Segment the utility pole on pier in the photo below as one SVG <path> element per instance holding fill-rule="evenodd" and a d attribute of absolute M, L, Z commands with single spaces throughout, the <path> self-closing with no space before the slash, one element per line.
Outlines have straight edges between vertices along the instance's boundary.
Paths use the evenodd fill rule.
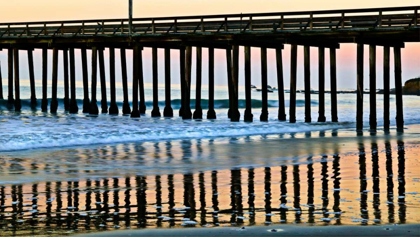
<path fill-rule="evenodd" d="M 132 33 L 132 21 L 133 5 L 133 0 L 129 0 L 129 34 L 131 37 Z"/>

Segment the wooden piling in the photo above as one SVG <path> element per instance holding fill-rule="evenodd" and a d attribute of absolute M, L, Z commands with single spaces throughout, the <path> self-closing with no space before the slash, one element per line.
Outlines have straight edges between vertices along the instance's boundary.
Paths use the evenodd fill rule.
<path fill-rule="evenodd" d="M 47 91 L 48 83 L 48 49 L 46 48 L 42 48 L 42 97 L 41 108 L 42 112 L 47 112 L 48 108 L 48 95 Z"/>
<path fill-rule="evenodd" d="M 253 120 L 252 107 L 252 101 L 251 94 L 252 96 L 251 89 L 251 48 L 250 46 L 246 46 L 244 47 L 245 55 L 245 87 L 246 107 L 244 119 L 245 122 L 252 122 Z"/>
<path fill-rule="evenodd" d="M 401 132 L 403 131 L 404 127 L 403 106 L 403 98 L 402 83 L 402 79 L 401 58 L 401 49 L 399 46 L 395 46 L 394 49 L 394 55 L 395 77 L 395 83 L 396 105 L 396 111 L 397 115 L 396 116 L 397 130 Z"/>
<path fill-rule="evenodd" d="M 369 50 L 370 60 L 369 58 L 370 64 L 370 79 L 369 77 L 370 85 L 370 117 L 369 121 L 371 130 L 376 130 L 377 126 L 376 102 L 376 46 L 374 45 L 370 45 Z"/>
<path fill-rule="evenodd" d="M 89 114 L 94 115 L 100 114 L 99 113 L 97 102 L 97 95 L 96 97 L 97 89 L 97 72 L 98 54 L 98 50 L 96 46 L 93 46 L 92 49 L 92 58 L 91 62 L 92 68 L 91 67 L 92 72 L 91 77 L 91 100 L 89 110 Z"/>
<path fill-rule="evenodd" d="M 165 48 L 165 106 L 163 114 L 164 114 L 164 117 L 173 117 L 173 110 L 171 106 L 171 64 L 170 66 L 171 60 L 171 53 L 170 48 Z"/>
<path fill-rule="evenodd" d="M 330 84 L 331 90 L 330 88 L 331 94 L 331 110 L 332 122 L 338 122 L 338 118 L 337 99 L 337 82 L 336 63 L 336 49 L 332 47 L 330 49 Z"/>
<path fill-rule="evenodd" d="M 128 89 L 127 76 L 126 54 L 125 48 L 120 48 L 121 66 L 122 77 L 123 93 L 123 106 L 122 111 L 123 115 L 126 115 L 131 114 L 131 109 L 129 103 Z"/>
<path fill-rule="evenodd" d="M 57 94 L 58 76 L 58 49 L 59 48 L 55 47 L 53 49 L 53 55 L 52 74 L 52 95 L 50 107 L 50 111 L 51 113 L 55 113 L 57 112 L 58 104 Z"/>
<path fill-rule="evenodd" d="M 192 47 L 190 46 L 186 46 L 185 61 L 185 74 L 184 89 L 183 93 L 184 97 L 184 101 L 182 118 L 185 119 L 191 119 L 192 115 L 190 107 L 190 97 L 191 79 L 192 59 Z"/>
<path fill-rule="evenodd" d="M 14 103 L 14 81 L 13 69 L 14 71 L 13 62 L 13 48 L 9 48 L 8 51 L 8 103 L 9 105 L 13 105 Z"/>
<path fill-rule="evenodd" d="M 101 86 L 101 113 L 108 113 L 107 93 L 106 84 L 105 64 L 104 59 L 104 48 L 100 48 L 98 49 L 99 63 L 100 76 Z"/>
<path fill-rule="evenodd" d="M 311 121 L 311 85 L 310 78 L 311 80 L 310 69 L 310 46 L 306 45 L 304 47 L 304 80 L 305 100 L 305 122 L 310 123 Z"/>
<path fill-rule="evenodd" d="M 138 66 L 139 62 L 139 57 L 141 53 L 138 44 L 136 44 L 133 48 L 133 82 L 132 87 L 133 93 L 132 98 L 132 105 L 133 109 L 131 113 L 131 117 L 134 118 L 138 118 L 140 117 L 139 104 L 138 95 L 139 95 L 138 91 L 139 87 L 139 76 L 138 74 L 139 70 Z"/>
<path fill-rule="evenodd" d="M 209 54 L 209 96 L 209 108 L 207 114 L 207 119 L 216 119 L 216 114 L 214 108 L 214 48 L 210 47 L 208 50 Z"/>
<path fill-rule="evenodd" d="M 384 50 L 384 100 L 384 128 L 385 130 L 389 130 L 390 126 L 390 47 L 385 45 Z"/>
<path fill-rule="evenodd" d="M 201 99 L 201 95 L 202 75 L 202 48 L 200 47 L 196 47 L 196 87 L 195 110 L 193 116 L 194 119 L 202 119 L 202 114 Z"/>
<path fill-rule="evenodd" d="M 362 43 L 358 43 L 357 46 L 357 101 L 356 122 L 356 127 L 358 131 L 362 131 L 363 129 L 363 94 L 364 90 L 363 75 L 363 62 L 364 46 Z"/>
<path fill-rule="evenodd" d="M 229 102 L 228 116 L 229 120 L 231 118 L 232 106 L 233 97 L 232 88 L 233 83 L 232 78 L 232 57 L 231 48 L 227 48 L 226 51 L 226 57 L 227 75 L 228 92 Z"/>
<path fill-rule="evenodd" d="M 14 71 L 14 79 L 15 85 L 14 83 L 15 89 L 15 98 L 14 103 L 15 111 L 20 112 L 21 110 L 20 90 L 20 85 L 19 66 L 19 50 L 16 46 L 14 49 L 13 47 Z"/>
<path fill-rule="evenodd" d="M 260 121 L 268 121 L 268 96 L 267 67 L 267 48 L 263 47 L 261 49 L 261 76 L 262 96 L 262 109 L 260 117 Z"/>
<path fill-rule="evenodd" d="M 238 108 L 239 106 L 239 54 L 239 46 L 240 45 L 236 44 L 232 46 L 233 55 L 232 60 L 232 65 L 231 63 L 232 69 L 232 88 L 231 94 L 232 92 L 232 107 L 231 111 L 230 116 L 232 122 L 238 122 L 240 119 L 240 113 Z"/>
<path fill-rule="evenodd" d="M 3 79 L 1 69 L 1 62 L 0 64 L 0 100 L 3 100 L 4 99 L 3 94 L 3 86 L 2 81 Z"/>
<path fill-rule="evenodd" d="M 153 108 L 151 114 L 152 117 L 160 117 L 161 115 L 158 103 L 159 102 L 158 97 L 158 53 L 158 49 L 155 47 L 153 47 L 152 50 L 152 61 L 153 85 Z"/>
<path fill-rule="evenodd" d="M 137 66 L 138 68 L 138 84 L 140 92 L 140 99 L 139 106 L 139 110 L 141 114 L 145 114 L 146 112 L 145 98 L 144 85 L 143 65 L 142 52 L 143 48 L 139 46 L 138 53 L 138 62 Z"/>
<path fill-rule="evenodd" d="M 33 49 L 29 49 L 27 50 L 28 58 L 29 78 L 30 80 L 31 100 L 31 105 L 32 107 L 36 107 L 37 103 L 35 87 L 35 79 L 34 72 L 33 53 Z"/>
<path fill-rule="evenodd" d="M 69 94 L 69 73 L 68 66 L 69 68 L 68 61 L 68 49 L 63 49 L 63 58 L 64 76 L 64 105 L 65 111 L 69 111 L 70 107 Z"/>
<path fill-rule="evenodd" d="M 276 48 L 276 64 L 277 74 L 278 94 L 279 107 L 278 116 L 278 120 L 282 121 L 286 121 L 285 103 L 284 92 L 284 84 L 282 56 L 282 48 Z"/>
<path fill-rule="evenodd" d="M 76 95 L 76 83 L 75 64 L 75 57 L 74 48 L 70 48 L 69 50 L 70 72 L 70 83 L 71 91 L 70 108 L 69 112 L 72 114 L 74 114 L 78 113 L 79 108 L 78 107 Z"/>
<path fill-rule="evenodd" d="M 323 47 L 319 47 L 319 113 L 318 122 L 326 122 L 325 111 L 325 48 Z"/>
<path fill-rule="evenodd" d="M 179 116 L 182 117 L 184 109 L 184 101 L 185 79 L 186 74 L 185 73 L 185 47 L 181 47 L 180 50 L 180 87 L 181 101 L 181 105 L 179 111 Z"/>
<path fill-rule="evenodd" d="M 83 105 L 83 113 L 89 113 L 90 106 L 89 93 L 88 71 L 87 56 L 87 52 L 86 48 L 82 48 L 81 51 L 82 70 L 83 80 L 83 88 L 84 92 Z"/>
<path fill-rule="evenodd" d="M 290 95 L 289 116 L 289 122 L 292 123 L 296 123 L 296 93 L 297 73 L 297 47 L 299 47 L 295 44 L 291 44 L 291 70 L 290 77 L 291 75 L 290 84 Z"/>
<path fill-rule="evenodd" d="M 118 115 L 119 111 L 118 107 L 116 103 L 116 88 L 115 79 L 116 81 L 115 74 L 115 48 L 111 47 L 109 49 L 109 57 L 110 81 L 110 85 L 111 101 L 109 109 L 109 114 L 114 115 Z"/>

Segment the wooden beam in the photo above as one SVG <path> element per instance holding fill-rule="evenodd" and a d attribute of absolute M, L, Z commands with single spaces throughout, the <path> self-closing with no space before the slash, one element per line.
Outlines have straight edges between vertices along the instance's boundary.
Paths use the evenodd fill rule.
<path fill-rule="evenodd" d="M 126 52 L 125 48 L 121 48 L 120 50 L 121 64 L 122 80 L 123 88 L 123 106 L 122 110 L 124 116 L 125 115 L 131 114 L 131 109 L 129 104 L 128 93 L 127 73 L 126 56 Z"/>
<path fill-rule="evenodd" d="M 325 48 L 323 47 L 319 47 L 319 113 L 318 122 L 324 122 L 326 121 L 325 112 Z"/>
<path fill-rule="evenodd" d="M 138 68 L 141 55 L 141 51 L 138 44 L 134 44 L 133 55 L 133 78 L 132 91 L 133 93 L 132 98 L 132 103 L 133 109 L 131 113 L 131 117 L 134 118 L 138 118 L 140 117 L 139 104 L 138 95 L 139 97 L 138 89 L 139 91 L 139 68 Z"/>
<path fill-rule="evenodd" d="M 310 69 L 310 46 L 305 45 L 304 48 L 304 75 L 305 105 L 305 122 L 310 123 L 311 121 L 311 85 L 310 78 L 311 80 Z"/>
<path fill-rule="evenodd" d="M 401 48 L 397 47 L 394 47 L 394 54 L 395 60 L 394 58 L 395 74 L 395 83 L 396 103 L 396 108 L 397 116 L 396 114 L 397 130 L 401 132 L 402 132 L 404 128 L 403 104 L 402 78 L 401 59 Z"/>
<path fill-rule="evenodd" d="M 33 52 L 32 48 L 27 50 L 28 58 L 29 77 L 30 81 L 31 97 L 31 105 L 32 107 L 36 107 L 37 103 L 35 85 L 34 67 L 33 58 Z"/>
<path fill-rule="evenodd" d="M 63 49 L 63 64 L 64 72 L 63 70 L 64 76 L 64 105 L 65 111 L 69 111 L 70 107 L 69 92 L 69 73 L 68 55 L 68 49 L 66 48 L 67 49 Z"/>
<path fill-rule="evenodd" d="M 14 76 L 15 96 L 14 105 L 16 113 L 21 111 L 20 87 L 20 83 L 19 68 L 19 49 L 15 47 L 14 49 L 13 47 L 14 71 Z"/>
<path fill-rule="evenodd" d="M 101 89 L 101 113 L 108 113 L 107 95 L 106 82 L 105 64 L 104 59 L 104 48 L 98 48 L 99 64 L 100 73 Z"/>
<path fill-rule="evenodd" d="M 76 114 L 78 111 L 79 110 L 77 102 L 76 93 L 76 83 L 75 64 L 75 57 L 74 48 L 70 48 L 69 50 L 70 62 L 70 80 L 71 92 L 70 107 L 70 111 L 68 111 L 72 114 Z"/>
<path fill-rule="evenodd" d="M 164 117 L 173 117 L 173 110 L 171 104 L 171 49 L 169 48 L 165 48 L 165 100 Z"/>
<path fill-rule="evenodd" d="M 252 100 L 251 95 L 252 97 L 251 90 L 251 48 L 250 46 L 246 46 L 244 47 L 245 53 L 245 87 L 246 107 L 244 121 L 247 122 L 252 122 L 253 120 L 252 107 Z"/>
<path fill-rule="evenodd" d="M 279 107 L 278 116 L 278 120 L 282 121 L 286 121 L 285 103 L 284 90 L 284 84 L 283 69 L 282 50 L 283 47 L 276 49 L 276 63 L 277 75 L 278 95 Z"/>
<path fill-rule="evenodd" d="M 357 123 L 356 127 L 359 132 L 363 130 L 363 96 L 364 92 L 363 73 L 363 68 L 364 64 L 363 63 L 364 45 L 358 42 L 357 47 L 357 104 L 356 119 L 356 123 Z"/>
<path fill-rule="evenodd" d="M 231 121 L 236 122 L 240 121 L 240 113 L 238 108 L 239 106 L 239 54 L 239 45 L 235 44 L 232 48 L 233 54 L 231 66 L 232 66 L 232 104 L 231 117 Z"/>
<path fill-rule="evenodd" d="M 91 71 L 92 69 L 91 76 L 91 100 L 89 110 L 89 114 L 94 115 L 100 114 L 99 113 L 97 102 L 97 95 L 96 97 L 97 91 L 97 76 L 98 50 L 96 46 L 93 46 L 92 49 L 92 61 L 91 59 L 92 66 Z"/>
<path fill-rule="evenodd" d="M 111 101 L 109 109 L 109 114 L 114 115 L 118 115 L 119 111 L 118 107 L 116 103 L 116 85 L 115 81 L 116 81 L 115 75 L 116 77 L 115 70 L 115 48 L 111 47 L 110 49 L 109 47 L 109 61 L 110 79 Z"/>
<path fill-rule="evenodd" d="M 384 100 L 384 128 L 385 130 L 389 130 L 390 126 L 390 47 L 385 45 L 384 50 Z"/>
<path fill-rule="evenodd" d="M 48 86 L 48 50 L 47 48 L 43 48 L 42 51 L 42 104 L 41 106 L 42 112 L 47 112 L 48 108 L 47 88 Z"/>
<path fill-rule="evenodd" d="M 290 84 L 290 96 L 289 115 L 289 122 L 292 123 L 296 123 L 296 93 L 297 73 L 297 44 L 292 44 L 291 49 L 291 72 L 290 77 L 291 75 Z"/>
<path fill-rule="evenodd" d="M 13 105 L 14 103 L 14 88 L 14 78 L 13 69 L 14 71 L 13 62 L 13 48 L 9 48 L 8 51 L 8 103 L 9 105 Z"/>
<path fill-rule="evenodd" d="M 50 112 L 53 113 L 57 113 L 58 105 L 57 93 L 58 77 L 58 48 L 54 47 L 53 50 L 53 55 L 52 74 L 52 97 L 50 105 Z"/>
<path fill-rule="evenodd" d="M 90 106 L 89 91 L 88 72 L 87 56 L 87 52 L 86 48 L 82 48 L 81 51 L 82 70 L 83 82 L 84 97 L 83 98 L 83 113 L 89 113 Z"/>
<path fill-rule="evenodd" d="M 216 114 L 214 108 L 214 48 L 210 48 L 208 49 L 209 53 L 209 96 L 209 109 L 207 115 L 207 119 L 216 119 Z"/>
<path fill-rule="evenodd" d="M 336 63 L 336 49 L 334 48 L 330 48 L 330 76 L 331 96 L 331 110 L 332 122 L 338 122 L 338 118 L 337 99 L 337 82 Z"/>
<path fill-rule="evenodd" d="M 161 114 L 159 108 L 158 101 L 159 103 L 158 96 L 158 54 L 158 50 L 155 46 L 153 49 L 152 47 L 152 64 L 153 84 L 153 109 L 151 113 L 151 116 L 154 117 L 161 117 Z"/>
<path fill-rule="evenodd" d="M 190 93 L 191 79 L 192 59 L 192 47 L 190 46 L 186 46 L 185 61 L 185 66 L 184 91 L 182 92 L 184 96 L 184 101 L 182 117 L 184 119 L 191 119 L 192 115 L 190 107 Z"/>
<path fill-rule="evenodd" d="M 268 81 L 267 70 L 267 49 L 263 47 L 262 49 L 261 47 L 261 76 L 262 96 L 262 109 L 260 117 L 260 121 L 268 121 L 268 84 L 267 79 Z"/>
<path fill-rule="evenodd" d="M 140 93 L 140 97 L 139 108 L 140 114 L 145 114 L 146 112 L 145 96 L 144 83 L 143 64 L 143 57 L 142 52 L 143 48 L 139 45 L 137 45 L 138 49 L 138 61 L 137 65 L 138 69 L 138 84 Z"/>
<path fill-rule="evenodd" d="M 370 83 L 370 101 L 369 99 L 370 105 L 370 117 L 369 121 L 371 130 L 376 130 L 377 126 L 376 102 L 376 46 L 374 45 L 370 45 L 369 49 L 370 61 L 370 75 L 369 79 Z"/>
<path fill-rule="evenodd" d="M 202 114 L 201 99 L 201 95 L 202 75 L 202 48 L 200 47 L 196 47 L 196 87 L 195 110 L 193 116 L 194 119 L 202 119 Z"/>

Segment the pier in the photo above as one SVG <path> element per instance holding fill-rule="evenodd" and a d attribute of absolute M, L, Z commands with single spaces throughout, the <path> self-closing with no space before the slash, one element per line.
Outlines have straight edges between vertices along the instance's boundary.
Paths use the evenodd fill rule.
<path fill-rule="evenodd" d="M 42 111 L 53 113 L 63 110 L 73 113 L 83 112 L 95 115 L 100 113 L 123 114 L 138 117 L 146 113 L 143 74 L 142 49 L 152 47 L 153 99 L 153 108 L 149 108 L 152 117 L 173 117 L 174 112 L 171 106 L 171 50 L 179 50 L 181 97 L 182 105 L 178 115 L 185 119 L 203 119 L 204 114 L 209 119 L 216 119 L 214 108 L 214 49 L 226 50 L 229 105 L 228 117 L 234 122 L 242 120 L 249 122 L 253 121 L 251 98 L 251 80 L 262 80 L 262 106 L 261 121 L 268 121 L 267 70 L 267 49 L 274 49 L 276 53 L 277 81 L 279 106 L 277 117 L 280 121 L 296 122 L 296 108 L 297 63 L 298 46 L 304 46 L 305 117 L 304 122 L 338 122 L 337 101 L 337 86 L 336 53 L 344 43 L 357 44 L 357 54 L 355 78 L 357 82 L 357 108 L 356 124 L 358 131 L 363 129 L 363 106 L 364 88 L 363 64 L 364 46 L 369 44 L 369 83 L 370 93 L 369 122 L 371 131 L 377 129 L 376 81 L 384 80 L 384 129 L 390 129 L 390 106 L 396 106 L 396 119 L 397 129 L 402 130 L 404 126 L 403 107 L 401 50 L 409 42 L 420 42 L 419 6 L 408 7 L 265 13 L 123 19 L 106 19 L 74 21 L 0 23 L 0 50 L 8 50 L 8 97 L 4 98 L 15 111 L 21 111 L 19 63 L 19 51 L 27 51 L 30 76 L 31 104 L 36 107 L 33 49 L 42 49 Z M 319 49 L 319 118 L 311 118 L 310 69 L 310 46 Z M 202 48 L 207 48 L 209 52 L 209 71 L 207 76 L 209 83 L 209 109 L 206 114 L 201 105 L 202 69 Z M 291 44 L 290 104 L 286 115 L 283 69 L 283 63 L 286 59 L 281 55 L 285 44 Z M 239 60 L 240 47 L 244 48 L 246 110 L 241 114 L 238 107 Z M 165 108 L 158 108 L 158 49 L 165 49 L 164 71 L 165 75 Z M 76 100 L 75 49 L 81 49 L 83 88 L 83 107 L 79 110 Z M 124 99 L 122 108 L 116 107 L 115 50 L 120 48 Z M 251 47 L 261 48 L 261 78 L 251 78 Z M 60 108 L 57 101 L 58 63 L 64 63 L 64 107 Z M 133 77 L 131 98 L 132 109 L 129 105 L 130 95 L 128 90 L 126 50 L 133 50 Z M 190 108 L 193 47 L 196 47 L 196 90 L 194 111 Z M 384 48 L 384 78 L 376 78 L 376 50 L 379 46 Z M 395 72 L 395 83 L 396 105 L 390 105 L 390 72 Z M 325 111 L 325 80 L 330 80 L 331 111 Z M 48 50 L 52 50 L 52 82 L 48 82 L 47 68 Z M 105 71 L 104 48 L 110 48 L 109 73 Z M 330 79 L 325 76 L 325 53 L 330 54 Z M 96 90 L 99 78 L 101 89 L 101 103 L 98 109 Z M 87 49 L 92 51 L 91 69 L 87 62 Z M 390 53 L 393 49 L 394 69 L 390 69 Z M 107 96 L 106 79 L 110 81 L 110 94 Z M 48 89 L 53 94 L 49 105 L 47 98 Z M 0 99 L 3 99 L 3 86 L 0 82 Z"/>

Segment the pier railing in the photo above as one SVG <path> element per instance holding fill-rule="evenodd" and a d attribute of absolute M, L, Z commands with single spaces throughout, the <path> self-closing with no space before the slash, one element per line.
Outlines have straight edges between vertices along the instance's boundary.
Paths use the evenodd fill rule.
<path fill-rule="evenodd" d="M 418 10 L 420 6 L 406 7 L 380 8 L 320 11 L 309 11 L 276 13 L 240 14 L 172 17 L 146 18 L 133 19 L 132 29 L 133 35 L 191 34 L 243 33 L 288 32 L 304 31 L 315 32 L 342 31 L 382 29 L 403 29 L 420 27 Z M 66 21 L 32 22 L 0 23 L 0 38 L 70 37 L 85 36 L 125 36 L 129 34 L 129 26 L 128 19 L 105 19 L 102 20 Z"/>

